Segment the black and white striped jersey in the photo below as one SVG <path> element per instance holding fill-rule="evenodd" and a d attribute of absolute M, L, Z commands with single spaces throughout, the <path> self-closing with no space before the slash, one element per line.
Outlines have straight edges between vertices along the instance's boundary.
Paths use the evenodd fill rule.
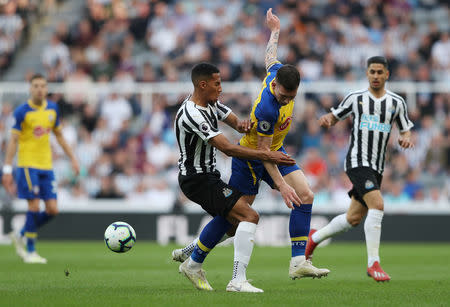
<path fill-rule="evenodd" d="M 401 132 L 409 131 L 413 126 L 413 123 L 408 119 L 406 103 L 402 97 L 390 91 L 386 91 L 386 93 L 383 97 L 377 98 L 367 89 L 348 94 L 336 108 L 332 108 L 332 112 L 335 117 L 340 120 L 344 119 L 350 115 L 353 115 L 353 124 L 349 148 L 344 167 L 346 170 L 358 167 L 370 167 L 381 174 L 383 173 L 384 167 L 386 148 L 394 121 Z"/>
<path fill-rule="evenodd" d="M 213 172 L 216 170 L 216 148 L 207 143 L 209 139 L 215 137 L 221 133 L 218 128 L 218 120 L 224 121 L 232 111 L 227 107 L 219 102 L 203 107 L 197 105 L 192 101 L 188 97 L 180 107 L 175 117 L 174 128 L 180 152 L 180 158 L 178 162 L 179 170 L 182 175 L 188 175 Z"/>

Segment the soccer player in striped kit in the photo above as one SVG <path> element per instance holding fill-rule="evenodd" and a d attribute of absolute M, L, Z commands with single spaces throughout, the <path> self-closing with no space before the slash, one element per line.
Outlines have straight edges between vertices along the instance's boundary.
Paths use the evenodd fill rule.
<path fill-rule="evenodd" d="M 332 108 L 331 112 L 321 117 L 318 123 L 325 128 L 329 128 L 349 116 L 353 114 L 353 125 L 348 152 L 344 166 L 346 172 L 354 187 L 348 193 L 351 200 L 350 207 L 346 213 L 337 216 L 327 225 L 318 231 L 311 229 L 305 255 L 311 260 L 315 247 L 322 241 L 357 226 L 362 221 L 363 217 L 367 215 L 364 225 L 368 257 L 368 265 L 367 274 L 376 281 L 390 281 L 390 276 L 380 267 L 379 249 L 384 206 L 383 198 L 380 189 L 384 167 L 386 150 L 393 123 L 397 125 L 400 131 L 398 143 L 401 147 L 407 149 L 413 147 L 410 130 L 414 126 L 407 116 L 407 105 L 402 97 L 384 88 L 389 75 L 387 59 L 381 56 L 375 56 L 368 59 L 366 73 L 369 83 L 369 88 L 353 92 L 347 95 L 337 108 Z"/>
<path fill-rule="evenodd" d="M 224 238 L 225 233 L 235 233 L 234 245 L 235 249 L 233 276 L 225 289 L 230 292 L 247 292 L 260 293 L 264 290 L 252 286 L 246 276 L 246 269 L 250 260 L 254 244 L 254 236 L 259 218 L 258 213 L 250 207 L 246 200 L 240 192 L 221 180 L 220 173 L 216 168 L 216 153 L 217 149 L 230 156 L 252 159 L 259 159 L 285 165 L 292 165 L 296 162 L 285 153 L 251 149 L 230 143 L 219 129 L 218 122 L 222 121 L 237 131 L 243 133 L 248 132 L 252 124 L 248 120 L 240 121 L 230 108 L 217 101 L 222 91 L 220 73 L 214 65 L 207 63 L 199 63 L 192 69 L 191 76 L 194 87 L 194 93 L 184 101 L 177 112 L 174 124 L 174 128 L 180 153 L 178 182 L 185 196 L 199 205 L 214 218 L 203 228 L 199 237 L 186 248 L 173 251 L 172 258 L 176 261 L 184 262 L 179 266 L 179 272 L 184 274 L 198 290 L 213 291 L 201 267 L 208 253 Z"/>

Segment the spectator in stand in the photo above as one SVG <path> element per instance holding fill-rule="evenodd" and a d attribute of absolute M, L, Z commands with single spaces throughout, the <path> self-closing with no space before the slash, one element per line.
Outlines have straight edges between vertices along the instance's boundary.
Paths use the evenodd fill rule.
<path fill-rule="evenodd" d="M 118 191 L 114 181 L 114 177 L 112 176 L 106 176 L 102 178 L 100 190 L 98 192 L 95 196 L 96 199 L 105 199 L 103 198 L 110 199 L 123 199 L 124 195 Z"/>
<path fill-rule="evenodd" d="M 59 23 L 54 30 L 56 35 L 42 52 L 41 57 L 49 79 L 54 82 L 81 81 L 86 85 L 74 96 L 52 95 L 52 99 L 57 99 L 64 118 L 87 129 L 91 134 L 91 141 L 79 130 L 78 143 L 84 146 L 98 145 L 100 157 L 91 163 L 107 170 L 104 153 L 114 154 L 119 148 L 124 148 L 136 173 L 167 178 L 175 165 L 159 168 L 146 161 L 152 154 L 153 135 L 159 135 L 162 146 L 172 146 L 173 138 L 170 134 L 174 108 L 182 99 L 179 93 L 169 95 L 157 93 L 152 96 L 153 106 L 149 108 L 138 95 L 131 95 L 137 82 L 188 81 L 192 61 L 211 60 L 221 69 L 222 81 L 258 81 L 265 71 L 257 53 L 264 52 L 268 34 L 264 28 L 255 26 L 255 21 L 260 20 L 271 1 L 250 1 L 236 0 L 207 2 L 191 1 L 101 1 L 85 0 L 86 9 L 74 24 Z M 359 81 L 365 76 L 361 64 L 368 56 L 378 53 L 386 54 L 391 65 L 391 81 L 445 82 L 450 79 L 448 11 L 443 1 L 325 1 L 280 1 L 275 11 L 279 16 L 283 29 L 277 55 L 283 62 L 300 66 L 303 80 L 337 81 Z M 450 95 L 446 93 L 433 93 L 425 90 L 416 96 L 416 110 L 409 106 L 410 115 L 417 128 L 412 133 L 412 138 L 417 139 L 415 151 L 403 152 L 393 143 L 387 144 L 386 169 L 398 167 L 401 176 L 394 172 L 385 174 L 386 183 L 398 179 L 412 198 L 422 198 L 439 193 L 448 199 L 445 184 L 434 186 L 435 181 L 450 176 L 449 156 L 450 132 Z M 326 182 L 320 182 L 316 187 L 343 190 L 339 186 L 341 179 L 338 170 L 334 165 L 335 157 L 325 154 L 333 150 L 341 162 L 345 158 L 350 132 L 349 121 L 337 125 L 332 131 L 315 131 L 309 120 L 321 116 L 343 98 L 331 92 L 327 94 L 306 94 L 306 108 L 296 111 L 292 120 L 292 129 L 286 140 L 287 148 L 294 155 L 305 154 L 302 144 L 319 148 L 320 158 L 326 161 L 329 177 Z M 10 0 L 0 5 L 0 72 L 8 66 L 36 16 L 38 7 L 31 0 L 25 8 L 22 1 Z M 222 99 L 241 115 L 247 116 L 253 94 L 225 93 Z M 103 171 L 90 170 L 90 174 L 81 184 L 91 197 L 98 191 Z M 127 95 L 110 94 L 105 83 L 112 81 L 117 82 Z M 91 81 L 97 81 L 96 89 L 100 94 L 91 101 L 87 101 L 87 88 Z M 415 181 L 424 188 L 415 192 L 409 190 Z M 419 179 L 412 179 L 411 168 L 419 173 Z M 60 188 L 71 190 L 70 183 L 64 182 Z M 46 14 L 47 4 L 38 8 Z M 439 12 L 440 18 L 428 12 Z"/>
<path fill-rule="evenodd" d="M 115 131 L 119 130 L 125 120 L 129 120 L 132 116 L 132 110 L 130 105 L 128 101 L 122 96 L 115 92 L 113 92 L 108 98 L 103 101 L 100 108 L 100 116 L 106 120 L 108 129 L 115 132 Z"/>

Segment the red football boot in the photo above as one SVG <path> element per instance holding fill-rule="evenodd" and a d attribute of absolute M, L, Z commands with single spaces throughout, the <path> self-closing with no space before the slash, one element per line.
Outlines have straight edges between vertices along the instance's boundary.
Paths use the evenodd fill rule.
<path fill-rule="evenodd" d="M 377 261 L 375 261 L 372 266 L 367 269 L 367 274 L 368 276 L 373 278 L 375 281 L 380 282 L 388 281 L 391 279 L 389 275 L 383 271 L 383 270 L 380 266 L 379 262 Z"/>
<path fill-rule="evenodd" d="M 308 234 L 308 239 L 305 251 L 305 257 L 307 260 L 311 260 L 313 255 L 314 250 L 318 244 L 316 243 L 312 240 L 312 235 L 318 230 L 314 229 L 310 229 L 309 236 Z"/>

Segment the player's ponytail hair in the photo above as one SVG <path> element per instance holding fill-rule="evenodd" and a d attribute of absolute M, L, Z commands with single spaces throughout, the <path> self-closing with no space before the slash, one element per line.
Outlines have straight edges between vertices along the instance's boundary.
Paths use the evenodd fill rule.
<path fill-rule="evenodd" d="M 277 72 L 276 79 L 277 84 L 279 84 L 283 86 L 287 91 L 292 91 L 297 89 L 300 83 L 300 74 L 296 67 L 292 65 L 288 64 L 284 64 Z"/>

